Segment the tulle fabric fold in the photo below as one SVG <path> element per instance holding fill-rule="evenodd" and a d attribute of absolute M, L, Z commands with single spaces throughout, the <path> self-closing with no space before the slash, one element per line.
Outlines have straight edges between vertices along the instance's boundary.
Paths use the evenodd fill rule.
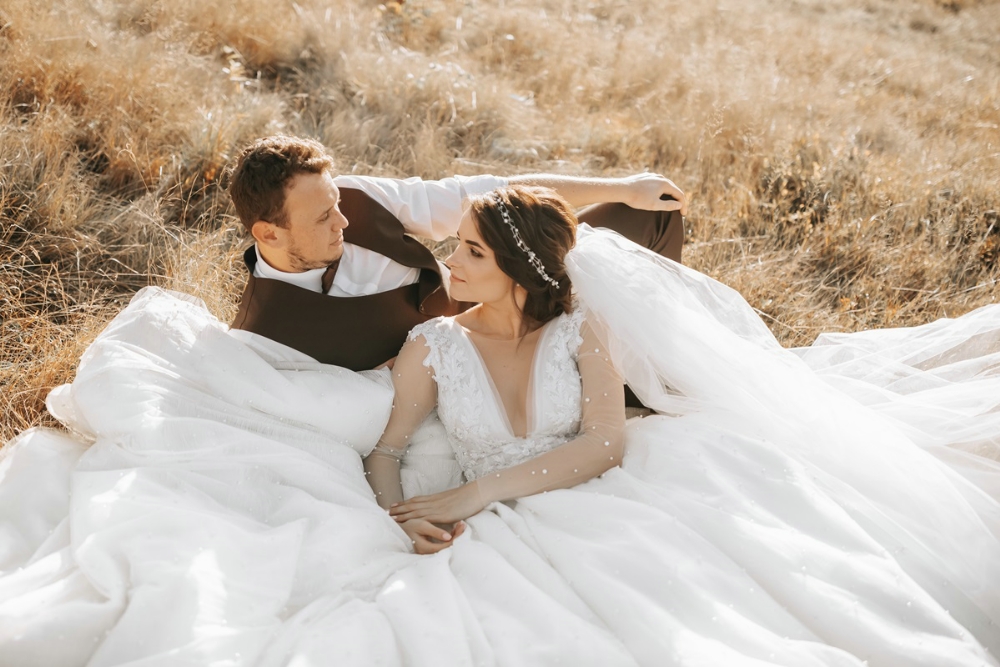
<path fill-rule="evenodd" d="M 919 332 L 900 330 L 821 338 L 813 348 L 789 352 L 779 345 L 750 306 L 736 292 L 710 278 L 639 247 L 612 232 L 581 226 L 576 247 L 567 255 L 567 269 L 589 318 L 597 320 L 617 368 L 646 405 L 670 416 L 694 416 L 721 424 L 745 437 L 766 442 L 804 468 L 815 483 L 940 606 L 941 618 L 949 614 L 995 654 L 1000 648 L 1000 541 L 995 450 L 998 435 L 1000 306 L 988 307 L 957 320 L 936 323 Z M 684 447 L 684 443 L 664 443 L 664 447 Z"/>

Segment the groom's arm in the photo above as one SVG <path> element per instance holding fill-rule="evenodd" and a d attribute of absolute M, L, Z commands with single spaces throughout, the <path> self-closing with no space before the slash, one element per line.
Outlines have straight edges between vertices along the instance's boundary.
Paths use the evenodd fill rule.
<path fill-rule="evenodd" d="M 365 176 L 341 175 L 334 180 L 339 187 L 359 189 L 370 196 L 395 215 L 409 233 L 435 240 L 441 240 L 456 234 L 464 209 L 465 199 L 511 184 L 532 185 L 552 188 L 576 208 L 592 204 L 621 202 L 635 209 L 658 211 L 680 210 L 683 216 L 686 212 L 687 202 L 685 194 L 674 183 L 659 174 L 643 173 L 619 178 L 595 178 L 542 174 L 523 175 L 506 178 L 489 175 L 473 176 L 456 176 L 438 180 L 424 180 L 419 178 L 399 179 Z"/>
<path fill-rule="evenodd" d="M 658 174 L 642 173 L 630 176 L 617 178 L 596 178 L 541 174 L 515 176 L 508 179 L 509 184 L 531 185 L 551 188 L 564 198 L 575 208 L 601 203 L 623 203 L 635 209 L 658 211 L 669 211 L 680 210 L 682 215 L 686 215 L 687 205 L 686 195 L 670 180 Z"/>
<path fill-rule="evenodd" d="M 436 180 L 424 180 L 419 178 L 397 179 L 365 176 L 341 175 L 334 180 L 338 187 L 359 189 L 386 208 L 401 222 L 408 233 L 438 241 L 454 235 L 457 231 L 464 209 L 464 203 L 469 197 L 491 191 L 507 184 L 507 179 L 491 175 L 471 176 L 457 176 Z"/>

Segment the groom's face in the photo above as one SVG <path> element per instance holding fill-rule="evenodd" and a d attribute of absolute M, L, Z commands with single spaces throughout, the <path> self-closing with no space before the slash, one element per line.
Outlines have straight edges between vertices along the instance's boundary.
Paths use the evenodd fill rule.
<path fill-rule="evenodd" d="M 339 209 L 340 193 L 332 177 L 327 171 L 321 174 L 301 173 L 292 178 L 285 188 L 285 209 L 288 219 L 288 225 L 279 231 L 280 241 L 289 263 L 295 269 L 301 271 L 325 267 L 340 259 L 343 253 L 343 231 L 349 223 Z"/>

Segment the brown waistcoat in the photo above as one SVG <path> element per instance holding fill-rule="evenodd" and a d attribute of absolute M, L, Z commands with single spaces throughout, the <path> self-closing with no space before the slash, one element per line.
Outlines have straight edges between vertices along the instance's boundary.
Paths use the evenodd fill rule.
<path fill-rule="evenodd" d="M 336 297 L 304 289 L 282 281 L 253 277 L 257 257 L 253 245 L 245 252 L 244 259 L 250 274 L 232 328 L 251 331 L 298 350 L 320 361 L 357 371 L 373 368 L 396 356 L 412 327 L 433 317 L 456 314 L 472 305 L 452 300 L 442 285 L 441 268 L 429 249 L 415 239 L 406 235 L 403 226 L 393 214 L 360 190 L 341 188 L 340 209 L 351 224 L 344 230 L 344 241 L 379 253 L 401 264 L 420 270 L 419 281 L 415 284 L 372 295 L 355 297 Z"/>

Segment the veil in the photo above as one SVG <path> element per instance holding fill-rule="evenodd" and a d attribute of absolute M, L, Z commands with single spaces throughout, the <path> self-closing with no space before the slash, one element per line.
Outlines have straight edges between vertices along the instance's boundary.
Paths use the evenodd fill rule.
<path fill-rule="evenodd" d="M 920 404 L 893 399 L 883 375 L 868 367 L 868 376 L 880 378 L 881 386 L 863 380 L 859 371 L 839 382 L 836 370 L 837 353 L 830 338 L 823 338 L 822 373 L 810 367 L 807 356 L 782 348 L 748 303 L 734 290 L 702 274 L 642 248 L 614 232 L 579 225 L 576 247 L 566 255 L 566 268 L 581 306 L 619 371 L 644 404 L 663 415 L 680 418 L 697 413 L 717 427 L 772 442 L 804 466 L 821 487 L 872 538 L 893 554 L 907 572 L 994 652 L 1000 650 L 1000 514 L 997 492 L 1000 469 L 997 462 L 962 449 L 960 457 L 941 455 L 951 449 L 938 437 L 935 452 L 916 436 L 922 423 L 940 436 L 942 415 L 929 414 Z M 937 382 L 939 404 L 975 406 L 963 413 L 962 441 L 997 442 L 1000 438 L 1000 347 L 970 346 L 954 339 L 957 324 L 938 337 L 965 356 L 948 360 L 964 364 L 963 381 Z M 1000 306 L 993 306 L 971 334 L 981 338 L 987 328 L 1000 335 Z M 896 362 L 907 357 L 903 342 L 922 338 L 913 330 L 892 330 Z M 862 404 L 857 395 L 876 392 L 880 408 Z M 937 370 L 916 365 L 907 379 L 912 383 L 922 371 L 934 376 Z M 664 447 L 684 447 L 684 442 L 663 442 Z"/>

